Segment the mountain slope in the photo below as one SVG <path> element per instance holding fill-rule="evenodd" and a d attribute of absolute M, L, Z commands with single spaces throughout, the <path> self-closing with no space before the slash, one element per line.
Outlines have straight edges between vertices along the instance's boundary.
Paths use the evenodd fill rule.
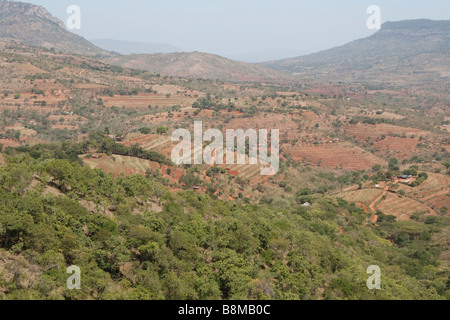
<path fill-rule="evenodd" d="M 133 55 L 108 58 L 109 63 L 117 64 L 123 67 L 141 69 L 164 75 L 192 78 L 200 78 L 217 79 L 229 81 L 271 81 L 289 79 L 289 75 L 263 66 L 230 60 L 216 55 L 198 52 L 182 53 L 143 55 Z"/>
<path fill-rule="evenodd" d="M 299 75 L 334 80 L 346 81 L 350 80 L 382 82 L 387 81 L 402 81 L 413 82 L 427 80 L 438 80 L 443 77 L 448 77 L 450 73 L 450 21 L 436 21 L 421 19 L 396 22 L 388 22 L 383 25 L 380 31 L 367 38 L 355 41 L 336 48 L 305 56 L 289 59 L 267 62 L 262 65 L 279 70 L 290 72 Z"/>
<path fill-rule="evenodd" d="M 110 51 L 116 52 L 124 55 L 133 54 L 144 54 L 165 53 L 182 52 L 182 49 L 173 45 L 164 43 L 147 43 L 131 41 L 124 41 L 108 39 L 95 39 L 90 41 L 97 46 L 105 50 Z"/>
<path fill-rule="evenodd" d="M 63 22 L 55 18 L 43 7 L 25 3 L 4 1 L 0 0 L 0 40 L 15 41 L 25 45 L 54 49 L 64 52 L 92 56 L 100 56 L 109 57 L 108 62 L 120 65 L 120 66 L 146 70 L 164 75 L 194 78 L 203 78 L 233 81 L 276 81 L 290 78 L 290 76 L 278 71 L 258 65 L 234 61 L 214 55 L 199 52 L 169 54 L 165 53 L 149 55 L 140 54 L 125 56 L 119 56 L 111 52 L 103 50 L 81 37 L 66 30 Z M 101 41 L 97 42 L 107 49 L 114 47 L 113 51 L 118 51 L 124 53 L 148 51 L 150 47 L 137 43 L 122 43 Z M 157 51 L 176 51 L 176 47 L 160 46 L 152 48 Z M 120 46 L 123 49 L 117 50 Z"/>
<path fill-rule="evenodd" d="M 111 55 L 111 54 L 99 48 L 83 38 L 66 30 L 63 22 L 58 19 L 53 17 L 45 8 L 31 4 L 18 2 L 0 1 L 0 39 L 5 40 L 13 40 L 26 45 L 58 50 L 64 52 L 93 56 L 96 55 Z"/>

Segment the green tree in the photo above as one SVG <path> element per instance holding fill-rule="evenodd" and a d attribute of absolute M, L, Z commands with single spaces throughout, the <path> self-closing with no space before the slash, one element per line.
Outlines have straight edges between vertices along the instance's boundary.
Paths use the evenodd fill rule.
<path fill-rule="evenodd" d="M 143 134 L 150 134 L 151 132 L 151 128 L 147 127 L 144 127 L 140 129 L 140 133 Z"/>
<path fill-rule="evenodd" d="M 391 158 L 389 161 L 389 169 L 394 171 L 398 171 L 399 170 L 398 165 L 399 162 L 398 159 L 394 158 Z"/>
<path fill-rule="evenodd" d="M 380 164 L 376 164 L 372 166 L 372 170 L 375 172 L 377 172 L 381 170 L 381 166 Z"/>
<path fill-rule="evenodd" d="M 162 135 L 163 134 L 167 133 L 168 129 L 166 127 L 160 126 L 157 128 L 157 133 Z"/>

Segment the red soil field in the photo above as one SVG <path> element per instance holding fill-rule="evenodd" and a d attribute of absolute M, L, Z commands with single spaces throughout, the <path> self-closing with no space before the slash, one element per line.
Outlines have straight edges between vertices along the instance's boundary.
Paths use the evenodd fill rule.
<path fill-rule="evenodd" d="M 186 97 L 179 95 L 171 95 L 169 98 L 164 95 L 159 94 L 147 93 L 141 93 L 138 95 L 127 96 L 115 95 L 113 97 L 105 96 L 101 97 L 103 101 L 105 106 L 110 107 L 114 106 L 119 107 L 124 106 L 128 108 L 147 108 L 149 105 L 163 107 L 171 107 L 175 105 L 188 106 L 193 105 L 191 104 L 197 100 L 196 98 Z"/>
<path fill-rule="evenodd" d="M 346 135 L 351 136 L 356 136 L 357 140 L 364 141 L 369 137 L 374 141 L 383 134 L 385 134 L 387 138 L 390 133 L 400 135 L 405 134 L 406 137 L 409 137 L 413 135 L 417 138 L 421 136 L 426 136 L 429 134 L 426 132 L 418 129 L 412 128 L 402 127 L 394 125 L 388 124 L 378 124 L 374 125 L 362 124 L 355 125 L 349 125 L 344 128 Z"/>
<path fill-rule="evenodd" d="M 265 117 L 264 114 L 259 114 L 251 118 L 247 117 L 243 118 L 244 117 L 239 118 L 231 119 L 231 121 L 223 126 L 227 129 L 256 129 L 266 129 L 270 131 L 270 129 L 276 129 L 280 130 L 280 137 L 283 132 L 291 131 L 298 129 L 298 125 L 292 120 L 290 116 L 281 114 L 274 113 L 276 114 L 267 114 Z"/>
<path fill-rule="evenodd" d="M 98 159 L 82 157 L 85 164 L 92 168 L 100 168 L 116 176 L 124 175 L 125 176 L 136 174 L 145 175 L 147 170 L 158 171 L 167 179 L 172 183 L 176 183 L 183 174 L 183 168 L 169 167 L 165 165 L 161 165 L 155 162 L 134 157 L 115 155 L 110 157 L 105 154 L 102 154 L 102 158 Z M 168 169 L 170 169 L 170 174 L 166 174 Z M 115 158 L 115 161 L 112 159 Z"/>
<path fill-rule="evenodd" d="M 370 153 L 358 147 L 345 143 L 335 143 L 331 144 L 314 146 L 302 146 L 286 147 L 284 150 L 291 155 L 294 160 L 299 161 L 307 162 L 321 167 L 330 169 L 339 168 L 351 170 L 363 170 L 370 169 L 375 164 L 385 164 L 385 160 L 381 159 Z"/>
<path fill-rule="evenodd" d="M 450 214 L 450 196 L 448 195 L 441 195 L 436 197 L 435 197 L 427 201 L 426 203 L 432 207 L 437 211 L 442 208 L 445 207 L 447 208 L 447 214 Z"/>
<path fill-rule="evenodd" d="M 123 144 L 127 146 L 130 146 L 134 144 L 139 144 L 143 149 L 148 150 L 156 151 L 170 157 L 172 149 L 173 149 L 174 143 L 171 142 L 171 137 L 167 135 L 148 134 L 150 135 L 131 135 Z"/>
<path fill-rule="evenodd" d="M 374 143 L 375 148 L 380 151 L 388 151 L 392 155 L 396 155 L 397 158 L 404 159 L 412 157 L 416 150 L 416 147 L 420 141 L 416 138 L 412 139 L 408 138 L 395 137 L 391 137 L 387 136 L 384 140 L 380 140 Z"/>
<path fill-rule="evenodd" d="M 428 201 L 435 197 L 439 195 L 444 195 L 450 192 L 449 185 L 450 187 L 450 178 L 444 175 L 440 174 L 432 173 L 428 173 L 428 179 L 424 181 L 421 185 L 413 188 L 407 187 L 403 187 L 407 195 L 411 196 L 422 201 Z M 450 203 L 447 204 L 450 206 Z"/>
<path fill-rule="evenodd" d="M 410 216 L 415 213 L 422 212 L 435 215 L 435 211 L 427 206 L 424 205 L 419 202 L 409 198 L 394 194 L 388 193 L 385 200 L 381 201 L 377 208 L 387 215 L 393 215 L 397 217 L 397 221 L 404 221 L 409 220 Z"/>

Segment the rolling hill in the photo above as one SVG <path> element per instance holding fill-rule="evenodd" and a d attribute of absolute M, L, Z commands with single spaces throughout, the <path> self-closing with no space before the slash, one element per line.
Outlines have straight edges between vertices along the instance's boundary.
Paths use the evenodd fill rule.
<path fill-rule="evenodd" d="M 119 65 L 123 67 L 145 70 L 163 75 L 184 77 L 189 78 L 199 78 L 216 79 L 228 81 L 272 81 L 287 80 L 291 78 L 288 74 L 259 65 L 231 60 L 217 55 L 199 52 L 193 52 L 189 53 L 164 53 L 148 55 L 136 55 L 118 56 L 109 58 L 107 62 Z"/>
<path fill-rule="evenodd" d="M 0 1 L 0 40 L 17 42 L 24 45 L 52 49 L 66 53 L 78 54 L 89 56 L 105 57 L 109 63 L 113 63 L 125 67 L 145 70 L 164 75 L 197 78 L 217 79 L 231 81 L 275 81 L 288 79 L 290 76 L 282 72 L 258 65 L 230 60 L 216 55 L 196 52 L 190 53 L 171 53 L 120 55 L 106 50 L 116 51 L 120 53 L 170 52 L 182 50 L 174 46 L 111 41 L 100 40 L 95 43 L 107 50 L 100 48 L 83 38 L 66 30 L 63 22 L 53 16 L 43 7 L 30 4 L 12 1 Z"/>
<path fill-rule="evenodd" d="M 262 65 L 282 71 L 289 72 L 298 76 L 325 80 L 340 81 L 351 81 L 373 83 L 399 83 L 448 82 L 450 71 L 450 21 L 437 21 L 421 19 L 396 22 L 385 22 L 379 31 L 370 37 L 354 41 L 345 45 L 313 54 L 289 59 L 267 62 Z"/>
<path fill-rule="evenodd" d="M 161 43 L 147 43 L 132 41 L 124 41 L 108 39 L 95 39 L 90 42 L 105 50 L 119 53 L 124 55 L 131 54 L 143 54 L 166 53 L 181 52 L 184 50 L 171 44 Z"/>

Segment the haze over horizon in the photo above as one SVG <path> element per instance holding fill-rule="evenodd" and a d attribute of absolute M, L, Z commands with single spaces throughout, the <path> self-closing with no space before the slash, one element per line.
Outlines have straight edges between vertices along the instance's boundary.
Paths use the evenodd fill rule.
<path fill-rule="evenodd" d="M 204 1 L 200 0 L 184 1 L 180 0 L 156 1 L 129 0 L 125 6 L 122 1 L 111 1 L 63 0 L 59 1 L 41 0 L 22 1 L 43 6 L 53 15 L 65 22 L 70 15 L 65 12 L 69 5 L 78 5 L 81 9 L 81 29 L 71 31 L 89 40 L 98 39 L 108 39 L 149 43 L 167 43 L 189 52 L 197 51 L 221 55 L 228 58 L 249 62 L 260 62 L 293 57 L 329 49 L 372 34 L 377 30 L 369 30 L 366 26 L 366 21 L 370 15 L 365 12 L 369 5 L 376 4 L 381 8 L 381 22 L 420 19 L 448 20 L 448 0 L 433 0 L 433 5 L 416 0 L 410 1 L 403 0 L 392 3 L 386 0 L 378 1 L 365 1 L 347 0 L 343 3 L 338 3 L 328 0 L 313 3 L 305 1 L 235 0 Z"/>

